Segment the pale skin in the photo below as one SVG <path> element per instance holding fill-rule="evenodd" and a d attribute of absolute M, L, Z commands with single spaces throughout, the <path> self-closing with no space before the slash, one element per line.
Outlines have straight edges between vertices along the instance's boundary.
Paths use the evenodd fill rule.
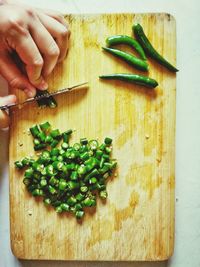
<path fill-rule="evenodd" d="M 45 78 L 52 72 L 58 62 L 61 62 L 66 56 L 68 49 L 68 43 L 70 32 L 62 14 L 54 11 L 37 9 L 16 2 L 12 0 L 0 0 L 0 73 L 8 82 L 11 92 L 17 88 L 23 90 L 27 97 L 33 97 L 36 92 L 36 88 L 43 90 L 47 89 L 48 85 Z M 3 105 L 15 103 L 17 100 L 14 94 L 9 95 L 4 97 L 0 97 L 0 106 Z M 8 113 L 0 111 L 0 128 L 8 127 L 9 123 Z M 15 51 L 23 64 L 23 72 L 19 67 L 13 58 L 13 51 Z"/>

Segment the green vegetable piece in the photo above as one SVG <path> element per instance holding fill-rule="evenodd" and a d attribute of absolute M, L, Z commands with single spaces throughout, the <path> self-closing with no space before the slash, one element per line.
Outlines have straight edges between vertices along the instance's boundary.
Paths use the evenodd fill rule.
<path fill-rule="evenodd" d="M 56 189 L 54 187 L 50 185 L 48 187 L 49 193 L 53 195 L 57 193 Z"/>
<path fill-rule="evenodd" d="M 49 184 L 53 186 L 57 185 L 59 181 L 58 182 L 58 178 L 57 180 L 54 176 L 52 176 L 49 181 Z"/>
<path fill-rule="evenodd" d="M 163 66 L 167 68 L 169 70 L 173 72 L 175 72 L 179 71 L 162 56 L 157 52 L 157 51 L 152 45 L 145 34 L 141 25 L 139 24 L 134 24 L 132 28 L 137 39 L 140 44 L 143 48 L 147 55 L 154 59 L 155 60 Z"/>
<path fill-rule="evenodd" d="M 58 145 L 59 141 L 57 140 L 53 140 L 51 144 L 49 145 L 53 148 L 54 148 Z"/>
<path fill-rule="evenodd" d="M 55 174 L 54 171 L 53 164 L 52 166 L 51 164 L 46 167 L 46 172 L 48 176 L 53 176 Z"/>
<path fill-rule="evenodd" d="M 76 211 L 75 215 L 77 219 L 82 219 L 85 213 L 83 210 L 78 210 L 80 211 Z"/>
<path fill-rule="evenodd" d="M 82 201 L 83 206 L 85 207 L 89 207 L 96 206 L 96 202 L 95 199 L 93 199 L 88 197 L 86 198 Z"/>
<path fill-rule="evenodd" d="M 78 193 L 75 197 L 77 201 L 82 201 L 85 197 L 82 193 Z"/>
<path fill-rule="evenodd" d="M 82 186 L 81 185 L 80 190 L 82 193 L 86 193 L 88 191 L 88 187 L 86 186 Z"/>
<path fill-rule="evenodd" d="M 77 170 L 77 172 L 79 176 L 83 176 L 87 171 L 87 167 L 84 165 L 80 165 Z"/>
<path fill-rule="evenodd" d="M 45 148 L 46 148 L 46 144 L 37 144 L 39 145 L 35 145 L 34 148 L 35 151 L 41 150 Z"/>
<path fill-rule="evenodd" d="M 99 192 L 99 194 L 100 198 L 105 199 L 107 198 L 108 194 L 106 190 L 103 190 Z"/>
<path fill-rule="evenodd" d="M 84 161 L 90 158 L 89 152 L 85 151 L 87 152 L 85 152 L 81 154 L 80 155 L 80 159 Z"/>
<path fill-rule="evenodd" d="M 35 196 L 43 196 L 43 190 L 39 189 L 35 189 L 32 191 L 32 195 Z"/>
<path fill-rule="evenodd" d="M 49 122 L 45 122 L 45 123 L 40 124 L 40 128 L 43 132 L 47 132 L 51 127 L 50 123 Z"/>
<path fill-rule="evenodd" d="M 34 168 L 28 168 L 25 172 L 24 176 L 26 177 L 24 178 L 31 178 L 32 177 L 34 172 L 33 169 Z"/>
<path fill-rule="evenodd" d="M 40 130 L 38 126 L 36 125 L 33 126 L 29 129 L 33 137 L 37 137 L 40 132 Z"/>
<path fill-rule="evenodd" d="M 69 172 L 68 173 L 68 169 L 66 165 L 63 165 L 62 168 L 62 173 L 66 176 L 68 176 Z"/>
<path fill-rule="evenodd" d="M 89 146 L 91 150 L 96 150 L 98 148 L 99 144 L 97 140 L 90 140 L 89 142 Z"/>
<path fill-rule="evenodd" d="M 52 164 L 53 168 L 57 170 L 61 171 L 64 165 L 64 163 L 60 161 L 54 161 Z"/>
<path fill-rule="evenodd" d="M 112 148 L 110 147 L 106 147 L 105 150 L 106 153 L 109 154 L 112 152 Z"/>
<path fill-rule="evenodd" d="M 104 143 L 107 145 L 111 145 L 112 143 L 112 139 L 109 137 L 107 137 L 104 139 Z"/>
<path fill-rule="evenodd" d="M 76 198 L 74 196 L 70 196 L 72 197 L 68 198 L 67 203 L 69 206 L 74 206 L 77 202 Z"/>
<path fill-rule="evenodd" d="M 39 145 L 40 144 L 40 140 L 37 138 L 36 137 L 33 141 L 34 145 Z"/>
<path fill-rule="evenodd" d="M 94 177 L 93 177 L 89 179 L 89 184 L 96 184 L 97 183 L 97 179 Z"/>
<path fill-rule="evenodd" d="M 70 179 L 74 181 L 76 181 L 78 179 L 78 175 L 77 171 L 72 171 L 71 176 L 70 174 Z"/>
<path fill-rule="evenodd" d="M 31 184 L 31 180 L 28 178 L 24 178 L 23 181 L 23 183 L 27 186 Z"/>
<path fill-rule="evenodd" d="M 104 75 L 99 76 L 100 79 L 111 80 L 118 80 L 122 81 L 139 85 L 146 87 L 151 88 L 151 89 L 157 87 L 158 85 L 157 81 L 153 79 L 146 76 L 144 76 L 136 74 L 116 73 L 118 74 L 114 74 Z"/>
<path fill-rule="evenodd" d="M 41 155 L 39 159 L 40 159 L 40 162 L 46 164 L 44 163 L 49 163 L 51 159 L 50 152 L 48 150 L 44 150 Z"/>
<path fill-rule="evenodd" d="M 61 135 L 60 131 L 58 130 L 60 129 L 54 129 L 56 130 L 52 130 L 50 133 L 51 137 L 55 139 L 60 137 Z"/>
<path fill-rule="evenodd" d="M 79 150 L 81 147 L 82 146 L 78 143 L 75 143 L 73 146 L 74 150 L 79 151 Z"/>
<path fill-rule="evenodd" d="M 67 182 L 63 179 L 60 179 L 59 183 L 58 187 L 59 185 L 59 190 L 63 191 L 64 190 L 65 190 L 67 186 Z"/>
<path fill-rule="evenodd" d="M 24 167 L 23 163 L 20 161 L 15 161 L 15 163 L 14 163 L 17 169 L 18 168 L 19 169 L 23 169 Z"/>
<path fill-rule="evenodd" d="M 51 203 L 51 199 L 49 198 L 45 198 L 43 201 L 45 205 L 50 205 Z"/>
<path fill-rule="evenodd" d="M 69 211 L 70 207 L 67 203 L 62 203 L 60 206 L 63 212 L 64 211 Z"/>
<path fill-rule="evenodd" d="M 44 91 L 38 90 L 36 92 L 36 96 L 34 97 L 38 98 L 37 100 L 38 106 L 42 108 L 48 107 L 53 108 L 57 107 L 57 103 L 53 97 L 51 96 L 50 95 L 48 91 L 49 90 L 42 90 Z M 42 96 L 46 96 L 45 98 L 39 99 L 39 97 L 41 97 Z"/>
<path fill-rule="evenodd" d="M 44 132 L 40 132 L 37 136 L 39 140 L 43 143 L 45 142 L 46 138 L 46 134 Z"/>
<path fill-rule="evenodd" d="M 63 211 L 62 207 L 61 206 L 57 206 L 55 210 L 56 210 L 57 213 L 62 213 Z"/>
<path fill-rule="evenodd" d="M 88 143 L 88 142 L 87 138 L 81 138 L 80 141 L 81 145 L 87 145 Z"/>
<path fill-rule="evenodd" d="M 62 146 L 63 150 L 65 151 L 69 146 L 67 142 L 63 142 L 61 146 Z"/>
<path fill-rule="evenodd" d="M 71 134 L 72 134 L 73 131 L 70 129 L 62 134 L 63 140 L 64 142 L 69 143 L 69 139 Z"/>
<path fill-rule="evenodd" d="M 50 144 L 53 142 L 53 138 L 49 135 L 47 135 L 45 139 L 45 143 Z"/>
<path fill-rule="evenodd" d="M 22 162 L 23 166 L 29 166 L 30 162 L 30 159 L 26 157 L 24 158 L 23 158 L 21 162 Z"/>
<path fill-rule="evenodd" d="M 74 208 L 75 206 L 75 211 L 82 210 L 83 207 L 82 206 L 80 203 L 79 203 L 75 204 Z"/>
<path fill-rule="evenodd" d="M 106 47 L 103 47 L 103 50 L 121 59 L 126 62 L 130 65 L 138 69 L 138 70 L 147 71 L 149 70 L 149 66 L 147 62 L 141 59 L 140 59 L 129 53 L 124 52 L 120 50 Z"/>
<path fill-rule="evenodd" d="M 101 159 L 102 154 L 103 156 L 103 151 L 101 150 L 97 150 L 95 155 L 97 159 Z"/>
<path fill-rule="evenodd" d="M 50 155 L 53 156 L 58 156 L 59 154 L 59 149 L 57 148 L 52 148 L 50 152 Z"/>
<path fill-rule="evenodd" d="M 41 187 L 45 187 L 47 184 L 47 180 L 46 179 L 42 179 L 40 182 Z"/>
<path fill-rule="evenodd" d="M 69 189 L 72 190 L 80 188 L 79 187 L 79 183 L 74 181 L 69 181 L 68 184 Z"/>

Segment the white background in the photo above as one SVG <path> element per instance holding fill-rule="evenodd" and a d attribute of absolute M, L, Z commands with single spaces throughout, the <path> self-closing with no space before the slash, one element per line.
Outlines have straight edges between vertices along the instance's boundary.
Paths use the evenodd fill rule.
<path fill-rule="evenodd" d="M 130 12 L 134 13 L 149 12 L 168 12 L 175 16 L 177 24 L 177 65 L 180 71 L 177 75 L 177 100 L 176 123 L 176 232 L 175 251 L 173 256 L 168 262 L 146 263 L 131 263 L 85 262 L 73 262 L 19 261 L 12 255 L 9 242 L 9 204 L 8 181 L 8 132 L 4 132 L 0 131 L 0 267 L 16 267 L 20 266 L 27 267 L 61 267 L 65 266 L 74 267 L 105 267 L 109 266 L 130 267 L 162 267 L 166 266 L 175 267 L 200 267 L 200 115 L 200 88 L 199 84 L 200 70 L 200 0 L 125 0 L 121 1 L 117 0 L 34 0 L 24 1 L 25 2 L 43 8 L 50 8 L 59 10 L 66 13 L 95 13 Z M 0 79 L 0 90 L 5 92 L 6 84 Z"/>

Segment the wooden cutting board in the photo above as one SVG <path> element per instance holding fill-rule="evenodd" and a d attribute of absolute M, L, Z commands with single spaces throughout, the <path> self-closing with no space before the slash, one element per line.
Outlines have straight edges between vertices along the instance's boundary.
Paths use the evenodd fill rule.
<path fill-rule="evenodd" d="M 67 15 L 66 19 L 70 26 L 71 31 L 70 48 L 69 53 L 63 65 L 59 65 L 51 76 L 49 82 L 51 91 L 57 89 L 76 84 L 80 82 L 88 81 L 90 86 L 89 90 L 78 90 L 56 98 L 60 107 L 53 110 L 45 109 L 41 110 L 37 108 L 36 103 L 11 113 L 10 148 L 10 203 L 11 243 L 12 251 L 19 258 L 30 259 L 90 260 L 132 261 L 137 260 L 163 260 L 168 258 L 173 254 L 174 238 L 174 213 L 175 113 L 176 75 L 171 73 L 149 59 L 150 68 L 149 76 L 157 80 L 159 85 L 155 90 L 151 90 L 121 82 L 107 82 L 99 81 L 98 75 L 118 72 L 133 73 L 140 73 L 133 68 L 102 51 L 100 47 L 105 46 L 105 39 L 109 36 L 117 34 L 132 35 L 132 27 L 133 23 L 139 22 L 156 48 L 172 63 L 176 65 L 176 33 L 174 20 L 169 14 L 107 14 L 105 15 Z M 27 129 L 35 123 L 48 121 L 55 127 L 64 130 L 71 128 L 76 130 L 71 141 L 78 141 L 80 137 L 97 138 L 102 141 L 105 136 L 111 136 L 114 140 L 114 145 L 113 157 L 117 159 L 119 164 L 117 177 L 108 182 L 108 199 L 106 205 L 99 202 L 95 213 L 86 215 L 82 224 L 78 223 L 73 216 L 59 215 L 52 209 L 48 210 L 41 201 L 37 201 L 27 193 L 22 182 L 23 175 L 14 169 L 14 161 L 28 155 L 33 154 L 32 139 L 27 133 Z M 125 51 L 130 51 L 128 47 L 123 47 Z"/>

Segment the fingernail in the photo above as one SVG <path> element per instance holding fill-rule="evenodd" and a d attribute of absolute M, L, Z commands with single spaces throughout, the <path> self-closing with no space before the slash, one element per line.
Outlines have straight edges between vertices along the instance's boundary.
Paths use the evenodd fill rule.
<path fill-rule="evenodd" d="M 16 96 L 12 95 L 9 95 L 4 97 L 4 101 L 8 104 L 15 103 L 16 101 Z"/>
<path fill-rule="evenodd" d="M 25 89 L 24 92 L 25 92 L 27 96 L 31 98 L 35 96 L 35 92 L 31 90 Z"/>
<path fill-rule="evenodd" d="M 37 89 L 46 90 L 48 88 L 48 84 L 43 80 L 37 87 L 39 88 Z"/>

